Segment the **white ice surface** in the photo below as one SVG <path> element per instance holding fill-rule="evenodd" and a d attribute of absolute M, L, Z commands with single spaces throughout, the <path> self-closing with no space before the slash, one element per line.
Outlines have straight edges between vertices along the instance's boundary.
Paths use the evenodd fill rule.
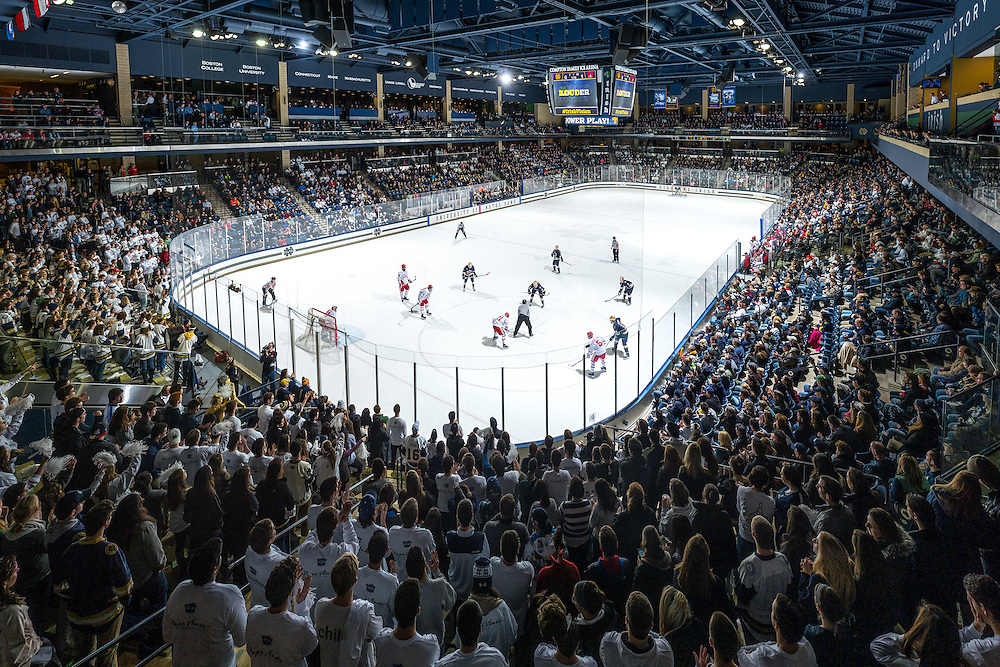
<path fill-rule="evenodd" d="M 660 319 L 736 239 L 746 246 L 769 202 L 747 198 L 703 195 L 676 197 L 662 192 L 618 188 L 584 190 L 466 218 L 467 239 L 455 237 L 455 221 L 238 271 L 224 277 L 257 291 L 272 275 L 276 277 L 279 302 L 302 311 L 338 306 L 338 326 L 351 334 L 349 352 L 350 401 L 360 408 L 376 403 L 375 355 L 378 359 L 377 398 L 386 414 L 398 402 L 408 423 L 417 418 L 426 437 L 456 405 L 457 365 L 459 420 L 467 432 L 496 415 L 516 443 L 585 426 L 628 405 L 674 347 L 671 317 Z M 291 334 L 279 306 L 274 328 L 270 311 L 260 311 L 258 327 L 254 302 L 239 304 L 239 296 L 209 282 L 207 295 L 194 294 L 195 303 L 205 303 L 214 322 L 217 304 L 223 331 L 231 327 L 233 338 L 254 349 L 276 337 L 281 366 L 291 365 Z M 588 330 L 608 337 L 612 313 L 629 325 L 631 360 L 607 354 L 608 372 L 585 382 L 580 362 Z M 318 373 L 315 356 L 296 346 L 294 370 L 333 399 L 345 396 L 344 350 L 324 350 Z M 493 342 L 491 320 L 508 311 L 513 331 L 518 306 L 532 280 L 539 280 L 548 292 L 544 308 L 531 308 L 534 337 L 527 337 L 525 327 L 504 351 Z M 427 321 L 409 312 L 419 288 L 434 284 Z M 403 262 L 414 279 L 408 304 L 400 303 L 395 275 Z M 622 275 L 636 284 L 631 306 L 613 300 Z M 477 269 L 476 291 L 462 291 L 461 270 L 471 260 Z M 561 274 L 552 274 L 550 253 L 557 243 L 565 256 Z M 611 262 L 611 235 L 616 236 L 621 246 L 621 264 Z M 546 361 L 548 365 L 548 414 L 546 419 Z M 412 390 L 415 364 L 417 391 Z"/>

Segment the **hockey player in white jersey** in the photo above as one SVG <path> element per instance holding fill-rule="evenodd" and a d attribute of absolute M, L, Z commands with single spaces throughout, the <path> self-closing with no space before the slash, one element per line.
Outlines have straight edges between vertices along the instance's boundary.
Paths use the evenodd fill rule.
<path fill-rule="evenodd" d="M 406 265 L 402 264 L 400 270 L 397 275 L 399 290 L 402 303 L 403 302 L 408 301 L 408 294 L 410 283 L 414 282 L 415 279 L 411 279 L 408 275 Z"/>
<path fill-rule="evenodd" d="M 426 288 L 422 288 L 418 294 L 418 303 L 421 319 L 426 319 L 426 316 L 431 315 L 428 305 L 429 300 L 433 287 L 432 285 L 428 285 Z"/>
<path fill-rule="evenodd" d="M 605 359 L 606 353 L 605 349 L 607 344 L 605 340 L 591 332 L 587 332 L 588 342 L 586 349 L 586 353 L 590 360 L 590 366 L 589 377 L 595 377 L 595 370 L 596 362 L 599 360 L 601 364 L 601 372 L 606 371 L 606 363 Z"/>
<path fill-rule="evenodd" d="M 505 313 L 501 316 L 497 316 L 493 321 L 493 337 L 494 343 L 500 337 L 503 349 L 507 349 L 506 336 L 509 330 L 509 313 Z"/>

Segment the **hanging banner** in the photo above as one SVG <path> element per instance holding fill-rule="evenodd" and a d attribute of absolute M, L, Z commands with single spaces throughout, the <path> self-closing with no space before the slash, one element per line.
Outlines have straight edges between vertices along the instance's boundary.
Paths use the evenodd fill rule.
<path fill-rule="evenodd" d="M 721 91 L 715 88 L 708 88 L 708 109 L 721 109 L 722 106 L 721 101 Z"/>
<path fill-rule="evenodd" d="M 722 108 L 736 108 L 736 90 L 734 86 L 722 89 L 721 94 L 721 104 Z"/>
<path fill-rule="evenodd" d="M 653 100 L 652 105 L 654 109 L 666 109 L 667 90 L 653 90 L 652 93 Z"/>
<path fill-rule="evenodd" d="M 453 98 L 466 99 L 497 100 L 497 80 L 493 79 L 481 79 L 450 79 L 451 85 L 451 94 Z"/>

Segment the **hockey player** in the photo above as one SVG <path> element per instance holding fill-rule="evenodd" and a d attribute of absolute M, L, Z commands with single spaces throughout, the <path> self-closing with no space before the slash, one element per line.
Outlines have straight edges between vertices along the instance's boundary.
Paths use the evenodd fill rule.
<path fill-rule="evenodd" d="M 611 248 L 613 253 L 613 263 L 619 263 L 619 243 L 613 235 Z"/>
<path fill-rule="evenodd" d="M 428 307 L 428 303 L 433 287 L 430 283 L 426 288 L 422 288 L 418 294 L 418 304 L 421 316 L 421 319 L 426 319 L 426 316 L 431 314 Z"/>
<path fill-rule="evenodd" d="M 401 300 L 403 302 L 408 301 L 408 297 L 409 285 L 416 279 L 411 279 L 408 275 L 406 265 L 402 264 L 397 276 Z"/>
<path fill-rule="evenodd" d="M 631 296 L 634 286 L 632 282 L 627 280 L 622 276 L 620 279 L 620 288 L 618 294 L 622 296 L 622 301 L 627 305 L 631 305 Z"/>
<path fill-rule="evenodd" d="M 509 313 L 504 313 L 504 314 L 493 319 L 493 338 L 494 342 L 500 337 L 503 349 L 507 349 L 506 336 L 509 330 Z"/>
<path fill-rule="evenodd" d="M 463 269 L 462 273 L 463 283 L 463 291 L 466 291 L 466 283 L 470 281 L 472 282 L 472 288 L 475 292 L 475 277 L 477 276 L 475 268 L 470 261 Z"/>
<path fill-rule="evenodd" d="M 624 351 L 624 358 L 628 359 L 630 356 L 627 345 L 628 337 L 628 333 L 627 329 L 620 319 L 613 315 L 609 317 L 613 327 L 613 333 L 611 342 L 615 349 L 616 350 L 619 341 L 622 343 Z"/>
<path fill-rule="evenodd" d="M 460 220 L 455 234 L 455 238 L 456 240 L 460 232 L 463 236 L 463 237 L 467 239 L 467 236 L 465 230 L 464 221 Z"/>
<path fill-rule="evenodd" d="M 272 277 L 271 280 L 264 284 L 262 288 L 262 306 L 267 307 L 267 298 L 269 294 L 273 303 L 277 301 L 274 289 L 276 285 L 276 277 Z"/>
<path fill-rule="evenodd" d="M 331 342 L 336 342 L 334 336 L 336 326 L 337 306 L 331 306 L 325 313 L 328 319 L 323 321 L 321 324 L 321 335 L 324 341 Z"/>
<path fill-rule="evenodd" d="M 544 297 L 546 292 L 543 286 L 538 281 L 534 281 L 528 288 L 528 292 L 530 299 L 530 305 L 533 305 L 533 299 L 535 295 L 539 296 L 541 303 L 541 307 L 544 307 Z"/>
<path fill-rule="evenodd" d="M 557 244 L 551 254 L 553 270 L 554 273 L 561 273 L 560 267 L 560 263 L 562 259 L 562 254 Z"/>
<path fill-rule="evenodd" d="M 599 360 L 601 364 L 601 372 L 606 371 L 605 353 L 606 341 L 592 332 L 587 332 L 588 342 L 586 349 L 586 353 L 590 360 L 590 366 L 589 377 L 595 377 L 595 370 L 596 362 Z"/>

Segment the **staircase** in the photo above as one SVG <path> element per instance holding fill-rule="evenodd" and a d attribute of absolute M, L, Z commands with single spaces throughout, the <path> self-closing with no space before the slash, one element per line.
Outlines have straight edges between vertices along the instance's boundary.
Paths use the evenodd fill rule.
<path fill-rule="evenodd" d="M 220 218 L 224 220 L 236 217 L 214 182 L 208 178 L 206 174 L 202 173 L 200 177 L 201 186 L 200 190 L 204 193 L 207 199 L 211 202 L 213 209 Z"/>

